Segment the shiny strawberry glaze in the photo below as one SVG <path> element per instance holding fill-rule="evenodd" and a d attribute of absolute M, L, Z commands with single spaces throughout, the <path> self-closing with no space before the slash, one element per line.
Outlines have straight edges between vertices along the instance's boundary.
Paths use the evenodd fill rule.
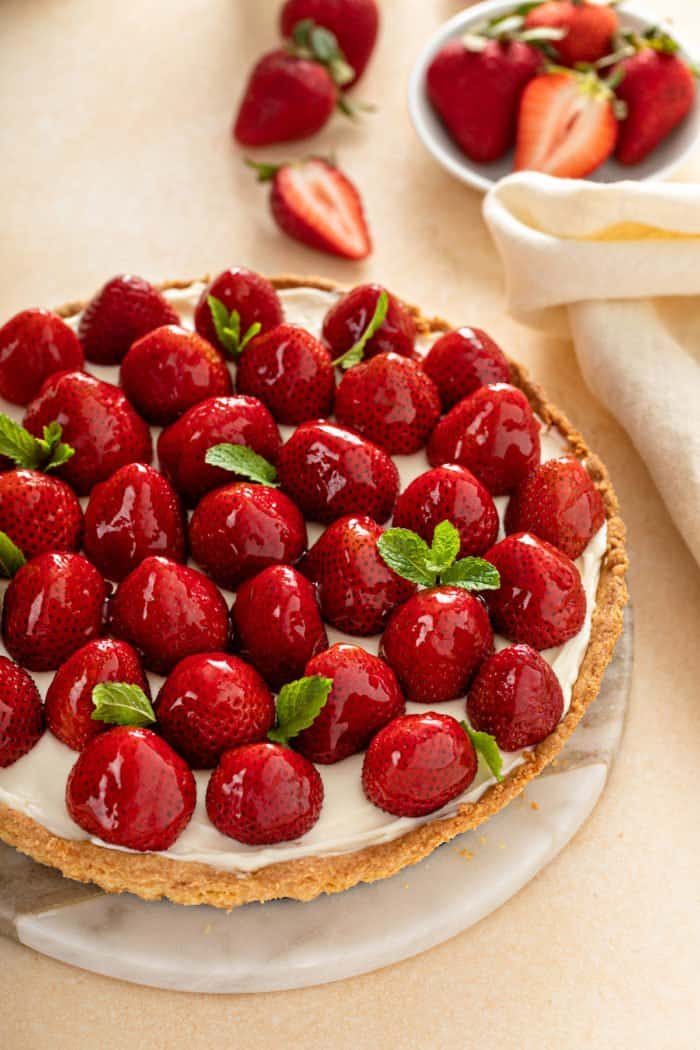
<path fill-rule="evenodd" d="M 40 695 L 32 677 L 20 667 L 4 656 L 0 656 L 0 768 L 8 767 L 32 749 L 42 734 L 44 726 L 43 708 Z"/>
<path fill-rule="evenodd" d="M 286 424 L 298 424 L 305 420 L 326 416 L 332 411 L 335 387 L 335 375 L 330 353 L 317 339 L 300 326 L 282 324 L 252 340 L 241 357 L 236 376 L 237 392 L 256 397 L 264 403 L 279 422 Z M 279 382 L 284 374 L 284 384 Z"/>
<path fill-rule="evenodd" d="M 253 324 L 260 324 L 262 333 L 282 323 L 283 312 L 281 303 L 273 284 L 261 275 L 241 267 L 235 267 L 222 272 L 203 290 L 195 308 L 194 317 L 196 331 L 225 354 L 225 350 L 217 336 L 208 301 L 210 295 L 220 301 L 230 313 L 235 310 L 239 316 L 241 339 L 245 336 Z"/>
<path fill-rule="evenodd" d="M 508 362 L 499 346 L 482 329 L 467 327 L 445 333 L 435 341 L 422 363 L 424 370 L 437 386 L 445 412 L 481 386 L 499 383 L 509 383 L 511 378 Z"/>
<path fill-rule="evenodd" d="M 0 327 L 0 396 L 13 404 L 25 405 L 38 394 L 45 379 L 56 372 L 81 370 L 84 363 L 83 351 L 77 336 L 61 318 L 47 310 L 29 309 L 17 314 Z"/>
<path fill-rule="evenodd" d="M 488 491 L 469 470 L 456 464 L 449 464 L 426 471 L 411 482 L 398 499 L 394 513 L 393 526 L 411 529 L 431 544 L 436 526 L 447 519 L 456 527 L 460 535 L 459 557 L 481 554 L 496 541 L 499 522 L 496 507 Z"/>
<path fill-rule="evenodd" d="M 383 288 L 375 283 L 357 286 L 343 296 L 330 308 L 325 317 L 322 330 L 323 338 L 330 347 L 335 358 L 339 357 L 357 342 L 366 330 L 376 309 L 378 300 Z M 392 352 L 410 357 L 413 353 L 416 333 L 415 323 L 409 310 L 394 296 L 389 294 L 388 309 L 383 323 L 365 346 L 365 357 L 370 358 L 379 353 Z"/>

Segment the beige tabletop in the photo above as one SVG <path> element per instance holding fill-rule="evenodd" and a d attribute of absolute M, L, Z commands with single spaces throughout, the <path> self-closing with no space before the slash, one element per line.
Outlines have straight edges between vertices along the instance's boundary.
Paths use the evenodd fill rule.
<path fill-rule="evenodd" d="M 275 0 L 4 0 L 0 4 L 0 319 L 30 305 L 50 305 L 89 295 L 111 274 L 129 270 L 154 279 L 193 276 L 239 262 L 269 272 L 317 273 L 352 283 L 372 277 L 455 323 L 480 324 L 527 365 L 609 465 L 628 522 L 637 631 L 636 671 L 628 725 L 617 766 L 593 816 L 562 855 L 508 904 L 469 931 L 418 958 L 365 977 L 305 991 L 236 997 L 197 996 L 155 991 L 89 975 L 0 939 L 0 1044 L 4 1050 L 236 1047 L 245 1050 L 292 1044 L 305 1050 L 380 1047 L 609 1048 L 695 1050 L 700 1046 L 700 646 L 700 576 L 630 442 L 585 388 L 570 344 L 519 327 L 504 315 L 500 267 L 480 217 L 481 198 L 441 171 L 420 147 L 408 121 L 405 101 L 407 74 L 428 33 L 464 5 L 457 0 L 384 0 L 382 40 L 361 92 L 379 103 L 378 112 L 355 127 L 338 117 L 310 148 L 335 151 L 361 188 L 374 235 L 376 252 L 366 265 L 337 262 L 283 239 L 267 216 L 266 191 L 255 184 L 229 134 L 231 116 L 250 60 L 275 40 Z M 645 0 L 647 9 L 673 14 L 678 27 L 700 40 L 700 11 L 695 0 Z M 700 176 L 700 156 L 680 177 Z M 269 156 L 294 155 L 283 147 Z"/>

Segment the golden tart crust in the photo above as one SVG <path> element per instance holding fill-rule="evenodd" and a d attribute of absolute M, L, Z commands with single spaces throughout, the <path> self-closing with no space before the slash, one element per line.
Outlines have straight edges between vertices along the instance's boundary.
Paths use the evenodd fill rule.
<path fill-rule="evenodd" d="M 573 454 L 583 461 L 604 502 L 607 519 L 607 549 L 603 559 L 589 641 L 571 699 L 569 711 L 554 731 L 526 756 L 526 760 L 507 775 L 501 783 L 491 785 L 477 801 L 463 804 L 455 815 L 429 821 L 394 840 L 347 853 L 277 862 L 250 873 L 227 872 L 206 864 L 172 859 L 159 854 L 124 852 L 84 841 L 63 839 L 50 833 L 44 826 L 24 814 L 0 803 L 0 838 L 40 863 L 59 869 L 66 877 L 83 882 L 94 882 L 107 892 L 131 892 L 145 899 L 167 898 L 186 905 L 206 904 L 229 909 L 249 902 L 285 898 L 308 901 L 323 893 L 339 892 L 361 883 L 389 877 L 406 866 L 418 862 L 446 841 L 481 824 L 515 798 L 558 754 L 599 691 L 603 676 L 622 630 L 624 608 L 627 601 L 625 529 L 608 472 L 561 411 L 549 402 L 540 388 L 531 382 L 524 367 L 511 360 L 512 382 L 524 391 L 537 415 L 565 438 Z M 336 292 L 340 286 L 328 280 L 284 275 L 272 279 L 276 289 L 307 287 Z M 452 327 L 438 318 L 425 318 L 417 307 L 411 307 L 419 333 L 442 332 Z M 86 304 L 74 301 L 55 311 L 65 317 L 79 312 Z M 187 288 L 193 281 L 172 281 L 160 285 L 161 289 Z"/>

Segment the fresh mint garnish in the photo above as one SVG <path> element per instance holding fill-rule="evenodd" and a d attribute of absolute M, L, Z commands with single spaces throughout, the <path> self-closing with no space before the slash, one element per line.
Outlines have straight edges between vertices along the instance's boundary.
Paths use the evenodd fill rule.
<path fill-rule="evenodd" d="M 465 720 L 459 723 L 468 735 L 477 754 L 483 758 L 491 772 L 498 782 L 502 781 L 502 757 L 494 736 L 488 733 L 472 730 Z"/>
<path fill-rule="evenodd" d="M 253 323 L 242 335 L 240 313 L 236 310 L 229 311 L 226 305 L 220 300 L 210 294 L 207 299 L 218 340 L 227 353 L 234 358 L 240 356 L 248 343 L 263 329 L 259 322 Z"/>
<path fill-rule="evenodd" d="M 0 574 L 8 578 L 12 578 L 21 567 L 26 563 L 26 559 L 23 553 L 20 549 L 5 532 L 0 531 Z"/>
<path fill-rule="evenodd" d="M 332 363 L 345 371 L 363 361 L 365 348 L 370 339 L 374 336 L 385 320 L 388 309 L 389 301 L 387 292 L 383 290 L 379 295 L 373 315 L 367 327 L 358 340 L 349 349 Z"/>
<path fill-rule="evenodd" d="M 333 679 L 319 675 L 313 675 L 300 678 L 283 686 L 277 697 L 277 726 L 269 731 L 268 738 L 272 741 L 285 744 L 293 737 L 312 724 L 326 703 L 333 685 Z"/>
<path fill-rule="evenodd" d="M 62 431 L 61 425 L 55 421 L 43 428 L 43 438 L 36 438 L 18 423 L 5 414 L 0 414 L 0 454 L 12 460 L 17 466 L 27 469 L 37 469 L 48 471 L 59 467 L 74 455 L 74 449 L 61 441 Z"/>
<path fill-rule="evenodd" d="M 450 584 L 470 591 L 497 589 L 500 585 L 500 577 L 496 568 L 484 559 L 470 556 L 456 561 L 460 546 L 459 531 L 446 519 L 436 526 L 430 548 L 420 536 L 411 530 L 400 528 L 391 528 L 382 534 L 377 544 L 380 555 L 388 566 L 401 577 L 427 587 L 439 584 Z"/>
<path fill-rule="evenodd" d="M 251 481 L 272 487 L 276 487 L 277 471 L 273 464 L 247 446 L 227 443 L 221 443 L 208 449 L 205 456 L 205 462 L 209 465 L 229 471 L 246 478 Z"/>
<path fill-rule="evenodd" d="M 147 726 L 155 723 L 156 717 L 149 699 L 139 686 L 125 683 L 105 682 L 97 684 L 93 689 L 92 698 L 94 709 L 90 718 L 110 724 L 125 726 Z"/>

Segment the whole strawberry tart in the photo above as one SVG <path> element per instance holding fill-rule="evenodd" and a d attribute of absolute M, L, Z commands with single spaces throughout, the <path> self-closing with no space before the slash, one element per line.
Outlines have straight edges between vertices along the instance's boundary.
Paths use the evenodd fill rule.
<path fill-rule="evenodd" d="M 37 860 L 109 891 L 226 907 L 284 897 L 305 900 L 391 875 L 503 808 L 556 756 L 597 694 L 622 626 L 626 598 L 624 529 L 606 470 L 566 419 L 484 331 L 428 319 L 377 284 L 345 290 L 319 279 L 268 278 L 236 267 L 210 279 L 155 287 L 136 276 L 113 277 L 88 304 L 22 312 L 0 326 L 0 566 L 4 580 L 0 666 L 0 837 Z"/>

